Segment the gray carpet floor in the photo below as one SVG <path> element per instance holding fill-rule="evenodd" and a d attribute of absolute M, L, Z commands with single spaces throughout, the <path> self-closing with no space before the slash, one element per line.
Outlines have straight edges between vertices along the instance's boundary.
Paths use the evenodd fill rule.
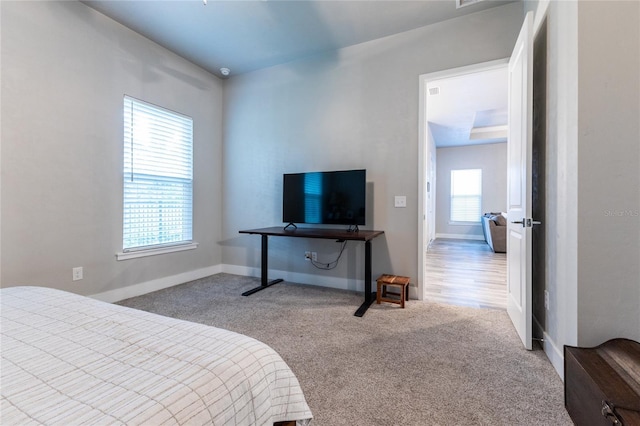
<path fill-rule="evenodd" d="M 410 300 L 405 309 L 389 304 L 373 305 L 361 319 L 352 315 L 364 299 L 361 293 L 284 282 L 245 298 L 241 293 L 259 284 L 259 279 L 227 274 L 216 275 L 123 301 L 118 304 L 167 316 L 224 328 L 251 336 L 273 347 L 292 368 L 299 380 L 314 416 L 313 425 L 572 425 L 563 405 L 563 383 L 541 349 L 526 351 L 522 346 L 505 311 L 464 307 Z"/>

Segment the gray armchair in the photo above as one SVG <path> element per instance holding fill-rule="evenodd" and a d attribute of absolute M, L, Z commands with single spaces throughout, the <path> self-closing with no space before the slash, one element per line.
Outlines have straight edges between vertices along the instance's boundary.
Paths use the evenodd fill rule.
<path fill-rule="evenodd" d="M 506 234 L 507 226 L 506 218 L 499 212 L 497 213 L 487 213 L 483 215 L 482 222 L 483 230 L 486 242 L 495 253 L 506 253 Z"/>

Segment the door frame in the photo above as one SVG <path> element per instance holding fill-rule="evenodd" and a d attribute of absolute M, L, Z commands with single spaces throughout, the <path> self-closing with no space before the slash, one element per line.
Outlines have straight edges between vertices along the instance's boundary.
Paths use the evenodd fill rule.
<path fill-rule="evenodd" d="M 509 57 L 500 59 L 419 75 L 419 133 L 418 160 L 419 158 L 418 209 L 418 277 L 417 300 L 425 300 L 426 284 L 424 278 L 426 274 L 425 267 L 425 258 L 427 250 L 427 233 L 426 218 L 427 213 L 425 204 L 427 199 L 426 194 L 426 180 L 428 171 L 428 143 L 428 118 L 426 90 L 429 82 L 440 79 L 460 76 L 479 72 L 508 67 Z M 435 207 L 435 187 L 431 186 L 431 191 Z M 428 225 L 435 227 L 435 223 Z M 437 157 L 436 159 L 436 170 L 437 168 Z"/>

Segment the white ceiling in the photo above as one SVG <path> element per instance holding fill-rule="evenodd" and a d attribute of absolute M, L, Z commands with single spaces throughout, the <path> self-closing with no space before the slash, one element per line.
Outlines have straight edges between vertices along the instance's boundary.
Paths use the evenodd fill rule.
<path fill-rule="evenodd" d="M 220 67 L 230 68 L 232 75 L 243 73 L 391 35 L 509 3 L 513 1 L 487 0 L 456 9 L 456 0 L 421 0 L 417 1 L 389 0 L 350 1 L 343 0 L 323 1 L 314 0 L 296 1 L 232 1 L 208 0 L 206 6 L 202 0 L 82 0 L 82 2 L 220 77 Z"/>
<path fill-rule="evenodd" d="M 232 76 L 357 44 L 510 3 L 515 0 L 485 0 L 456 9 L 456 0 L 421 0 L 415 1 L 393 0 L 314 0 L 292 1 L 273 0 L 251 1 L 235 0 L 231 1 L 207 0 L 206 5 L 203 0 L 80 0 L 85 4 L 104 14 L 218 76 L 224 78 L 219 69 L 225 67 L 231 69 Z M 497 142 L 505 139 L 469 139 L 469 133 L 475 121 L 496 124 L 500 121 L 506 122 L 506 70 L 504 75 L 473 75 L 440 81 L 441 94 L 428 100 L 429 124 L 438 147 Z"/>
<path fill-rule="evenodd" d="M 506 63 L 504 67 L 431 81 L 427 85 L 427 121 L 437 147 L 446 147 L 490 143 L 506 142 L 507 109 L 508 103 L 508 71 Z M 430 94 L 431 90 L 436 88 L 439 93 L 435 95 Z M 475 129 L 477 137 L 471 136 Z"/>

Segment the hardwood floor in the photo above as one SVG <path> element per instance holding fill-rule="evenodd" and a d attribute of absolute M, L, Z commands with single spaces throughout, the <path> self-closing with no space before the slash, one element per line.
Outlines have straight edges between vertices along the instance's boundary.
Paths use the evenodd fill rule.
<path fill-rule="evenodd" d="M 505 253 L 493 253 L 489 246 L 483 241 L 444 239 L 436 239 L 430 246 L 426 254 L 425 286 L 426 285 L 425 299 L 430 301 L 477 307 L 506 309 L 507 297 L 507 265 Z"/>

